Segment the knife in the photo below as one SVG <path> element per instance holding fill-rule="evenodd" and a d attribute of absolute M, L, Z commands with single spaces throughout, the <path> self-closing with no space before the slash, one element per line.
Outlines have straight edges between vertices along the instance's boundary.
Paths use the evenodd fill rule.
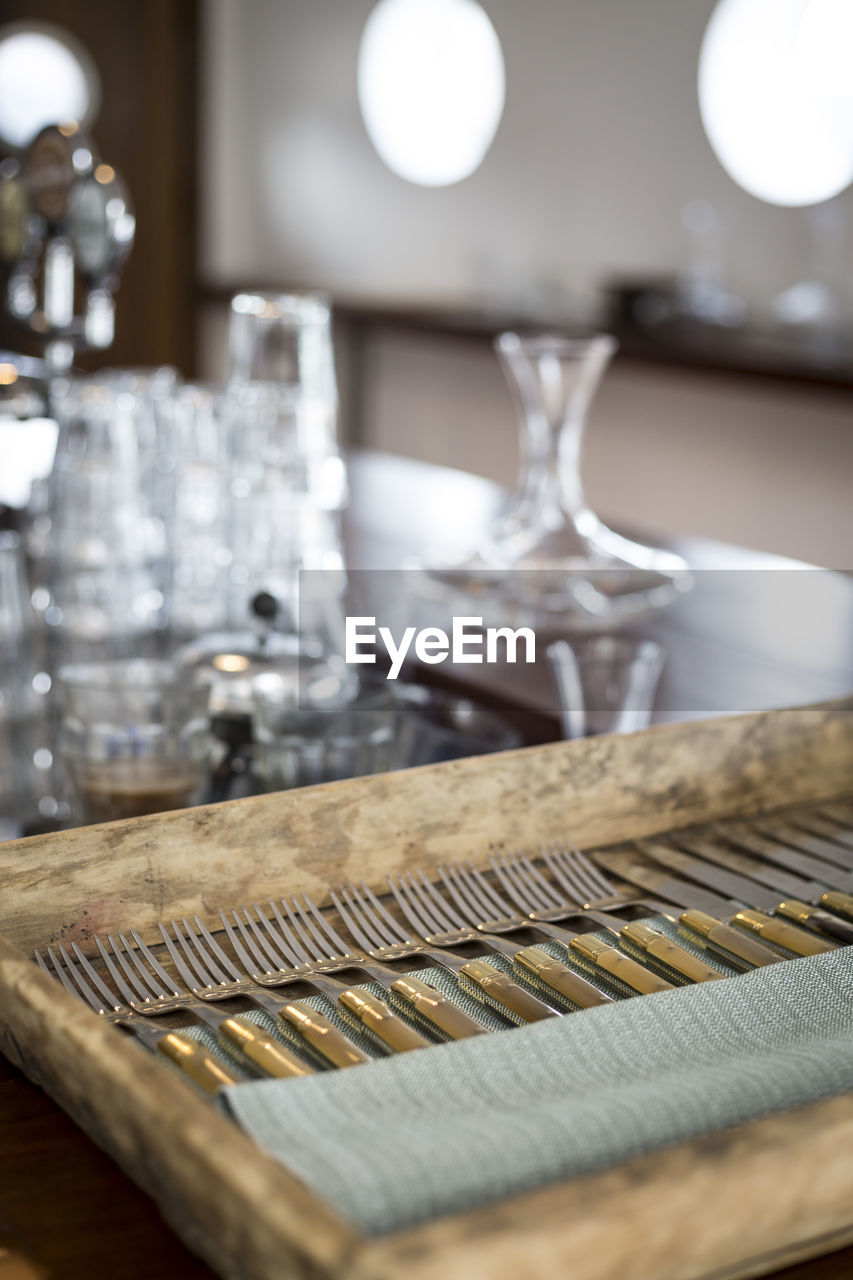
<path fill-rule="evenodd" d="M 820 895 L 819 887 L 775 869 L 768 869 L 774 879 L 778 876 L 784 879 L 787 887 L 781 891 L 766 888 L 747 876 L 730 871 L 719 865 L 708 865 L 704 858 L 716 860 L 717 850 L 712 842 L 693 839 L 692 847 L 702 849 L 702 858 L 698 858 L 658 841 L 638 841 L 635 846 L 655 861 L 687 878 L 728 897 L 725 909 L 736 914 L 736 923 L 752 930 L 768 940 L 802 955 L 813 955 L 834 949 L 837 943 L 813 935 L 783 920 L 779 916 L 820 929 L 842 942 L 853 942 L 853 930 L 848 924 L 802 900 L 789 896 L 790 882 L 794 882 L 813 897 Z M 743 912 L 740 904 L 757 910 Z"/>
<path fill-rule="evenodd" d="M 853 870 L 853 849 L 816 835 L 807 833 L 788 823 L 759 820 L 752 824 L 757 831 L 783 844 L 788 845 L 809 855 L 849 871 Z"/>
<path fill-rule="evenodd" d="M 793 816 L 789 816 L 789 821 L 800 830 L 804 830 L 814 834 L 822 836 L 832 842 L 853 850 L 853 826 L 838 824 L 831 819 L 821 814 L 809 812 L 799 813 Z"/>
<path fill-rule="evenodd" d="M 629 883 L 687 909 L 678 918 L 678 925 L 686 936 L 741 969 L 764 966 L 782 961 L 786 957 L 728 922 L 733 904 L 697 886 L 678 879 L 661 879 L 660 872 L 654 867 L 639 867 L 634 863 L 627 865 L 619 853 L 611 854 L 596 852 L 594 860 Z M 725 919 L 719 918 L 721 912 Z"/>
<path fill-rule="evenodd" d="M 775 840 L 739 824 L 727 824 L 710 828 L 714 834 L 724 838 L 726 842 L 755 855 L 764 862 L 770 862 L 805 879 L 845 893 L 853 892 L 853 874 L 800 851 L 781 845 Z M 673 835 L 675 842 L 687 848 L 688 840 L 693 840 L 692 834 L 686 831 L 684 839 L 680 832 Z M 762 878 L 750 868 L 745 874 L 757 879 Z M 782 887 L 778 882 L 771 887 Z"/>

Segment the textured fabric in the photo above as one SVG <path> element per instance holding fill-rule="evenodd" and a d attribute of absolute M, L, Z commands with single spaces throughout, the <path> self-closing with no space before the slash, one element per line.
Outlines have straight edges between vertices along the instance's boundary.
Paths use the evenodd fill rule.
<path fill-rule="evenodd" d="M 223 1093 L 223 1103 L 256 1141 L 367 1233 L 380 1234 L 617 1163 L 637 1154 L 818 1099 L 853 1090 L 853 950 L 845 949 L 760 970 L 730 979 L 619 1002 L 502 1033 L 384 1059 L 368 1066 L 291 1081 L 260 1081 L 237 1085 Z"/>

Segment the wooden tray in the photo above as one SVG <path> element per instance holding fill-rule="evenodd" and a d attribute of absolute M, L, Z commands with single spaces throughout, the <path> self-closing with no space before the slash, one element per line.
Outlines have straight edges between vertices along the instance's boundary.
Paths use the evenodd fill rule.
<path fill-rule="evenodd" d="M 135 925 L 152 940 L 157 919 L 197 912 L 211 920 L 218 905 L 304 890 L 323 901 L 329 885 L 358 878 L 380 887 L 386 871 L 468 855 L 483 861 L 488 849 L 526 847 L 568 836 L 586 848 L 696 823 L 846 795 L 853 791 L 853 699 L 800 709 L 656 728 L 641 734 L 551 745 L 14 842 L 0 847 L 0 1049 L 74 1118 L 157 1203 L 174 1230 L 222 1276 L 242 1280 L 411 1277 L 438 1280 L 572 1276 L 572 1280 L 718 1280 L 752 1275 L 853 1242 L 853 1095 L 830 1100 L 644 1157 L 610 1170 L 379 1239 L 366 1239 L 214 1110 L 168 1067 L 154 1060 L 141 1071 L 138 1049 L 37 969 L 29 958 L 34 945 L 75 940 L 91 953 L 94 932 Z"/>

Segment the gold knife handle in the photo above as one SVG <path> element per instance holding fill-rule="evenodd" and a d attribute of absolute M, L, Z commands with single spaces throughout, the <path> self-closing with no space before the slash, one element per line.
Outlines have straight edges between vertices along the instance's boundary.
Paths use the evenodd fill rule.
<path fill-rule="evenodd" d="M 767 946 L 728 924 L 722 922 L 702 911 L 690 909 L 679 916 L 679 923 L 727 959 L 733 959 L 741 964 L 751 967 L 762 967 L 770 964 L 782 962 L 784 958 Z"/>
<path fill-rule="evenodd" d="M 293 1026 L 312 1049 L 327 1062 L 336 1067 L 343 1068 L 371 1061 L 370 1057 L 354 1044 L 326 1017 L 307 1005 L 294 1002 L 284 1005 L 279 1011 L 279 1017 Z"/>
<path fill-rule="evenodd" d="M 659 991 L 673 989 L 673 985 L 615 948 L 590 934 L 580 934 L 570 940 L 569 947 L 580 955 L 588 962 L 621 981 L 632 990 L 640 994 L 647 994 Z"/>
<path fill-rule="evenodd" d="M 207 1093 L 214 1094 L 225 1086 L 238 1083 L 240 1079 L 223 1064 L 219 1063 L 203 1043 L 177 1033 L 167 1032 L 157 1040 L 157 1050 L 178 1066 L 180 1070 L 190 1078 Z"/>
<path fill-rule="evenodd" d="M 460 966 L 459 974 L 469 980 L 478 990 L 504 1009 L 514 1018 L 526 1024 L 557 1016 L 557 1011 L 523 988 L 509 976 L 484 960 L 473 959 Z"/>
<path fill-rule="evenodd" d="M 848 923 L 825 911 L 797 900 L 787 899 L 776 908 L 777 913 L 809 928 L 815 929 L 843 944 L 853 944 L 853 924 Z"/>
<path fill-rule="evenodd" d="M 781 946 L 801 956 L 809 956 L 824 953 L 835 949 L 837 944 L 819 938 L 781 919 L 769 916 L 757 910 L 745 909 L 736 913 L 731 920 L 732 924 L 746 929 L 762 938 Z"/>
<path fill-rule="evenodd" d="M 451 1040 L 458 1040 L 486 1033 L 483 1026 L 457 1006 L 442 993 L 419 979 L 408 976 L 402 976 L 391 984 L 391 988 L 416 1009 L 419 1015 Z"/>
<path fill-rule="evenodd" d="M 641 920 L 627 923 L 620 931 L 620 936 L 681 976 L 693 982 L 702 982 L 721 979 L 726 976 L 723 972 L 695 956 L 660 931 L 653 928 Z"/>
<path fill-rule="evenodd" d="M 581 1008 L 591 1007 L 612 1002 L 612 997 L 600 991 L 584 978 L 539 947 L 532 946 L 520 949 L 514 957 L 514 962 L 530 972 L 540 981 Z"/>
<path fill-rule="evenodd" d="M 384 1044 L 396 1052 L 404 1052 L 425 1047 L 431 1043 L 396 1015 L 383 1000 L 373 994 L 358 988 L 350 988 L 338 995 L 338 1003 L 356 1017 L 361 1024 Z"/>
<path fill-rule="evenodd" d="M 833 889 L 822 894 L 820 898 L 820 904 L 832 911 L 853 919 L 853 895 Z"/>
<path fill-rule="evenodd" d="M 291 1078 L 315 1074 L 314 1069 L 263 1031 L 261 1027 L 247 1019 L 236 1017 L 225 1019 L 218 1028 L 219 1035 L 232 1046 L 237 1048 L 246 1058 L 267 1075 L 276 1078 Z"/>

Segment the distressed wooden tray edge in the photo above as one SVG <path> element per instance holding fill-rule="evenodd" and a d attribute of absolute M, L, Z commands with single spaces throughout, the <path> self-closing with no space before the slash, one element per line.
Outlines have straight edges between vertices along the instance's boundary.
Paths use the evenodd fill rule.
<path fill-rule="evenodd" d="M 843 1238 L 853 1227 L 853 1172 L 842 1157 L 853 1136 L 853 1098 L 837 1099 L 643 1158 L 596 1176 L 553 1187 L 483 1210 L 420 1227 L 379 1241 L 365 1241 L 292 1177 L 257 1152 L 167 1070 L 139 1073 L 139 1050 L 62 992 L 7 942 L 0 941 L 0 1048 L 53 1096 L 156 1200 L 176 1231 L 223 1276 L 268 1280 L 283 1273 L 315 1277 L 442 1276 L 545 1276 L 562 1262 L 580 1280 L 692 1280 L 760 1274 L 762 1256 L 776 1261 L 809 1255 L 816 1239 Z M 676 811 L 723 816 L 714 806 L 741 792 L 740 814 L 764 807 L 775 784 L 778 803 L 831 797 L 849 790 L 853 745 L 853 702 L 846 702 L 694 726 L 672 726 L 623 741 L 603 755 L 599 743 L 561 744 L 556 750 L 589 785 L 591 760 L 609 759 L 611 765 L 653 761 L 663 734 L 669 750 L 687 750 L 677 788 L 683 795 L 688 773 L 694 800 Z M 339 805 L 328 805 L 328 787 L 278 800 L 339 823 Z M 513 754 L 526 778 L 554 747 Z M 416 772 L 433 779 L 451 829 L 447 788 L 440 767 Z M 722 753 L 741 782 L 712 786 Z M 105 827 L 94 842 L 93 864 L 103 869 L 103 845 L 116 831 Z M 475 788 L 483 775 L 481 761 L 463 771 Z M 26 843 L 31 870 L 41 842 Z M 380 798 L 395 780 L 374 778 Z M 609 785 L 598 778 L 598 804 L 605 800 Z M 714 1203 L 714 1221 L 695 1207 Z M 498 759 L 503 773 L 513 765 L 509 756 Z M 46 864 L 55 865 L 56 844 L 52 844 Z M 174 819 L 162 819 L 164 837 Z M 618 829 L 612 839 L 637 832 Z M 704 750 L 687 751 L 690 739 Z"/>

